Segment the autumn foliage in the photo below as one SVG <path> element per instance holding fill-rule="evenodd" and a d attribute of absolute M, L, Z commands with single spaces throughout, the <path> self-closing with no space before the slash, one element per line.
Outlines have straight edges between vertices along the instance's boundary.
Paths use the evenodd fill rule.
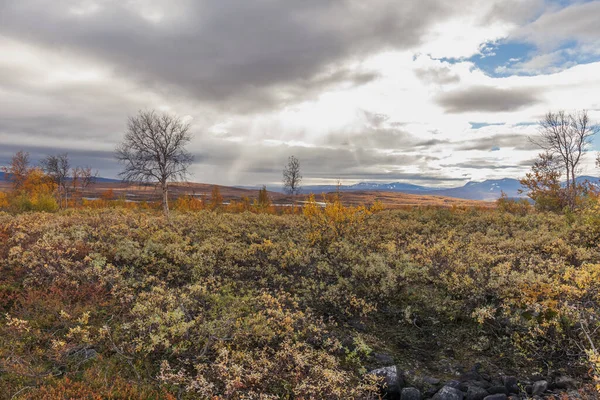
<path fill-rule="evenodd" d="M 375 381 L 364 372 L 378 365 L 374 354 L 389 352 L 402 369 L 417 360 L 427 369 L 447 358 L 446 348 L 457 349 L 452 356 L 465 365 L 482 360 L 507 373 L 532 373 L 543 369 L 563 370 L 587 383 L 598 377 L 600 262 L 600 205 L 570 216 L 505 208 L 494 210 L 421 208 L 410 210 L 382 211 L 380 205 L 349 207 L 337 200 L 309 201 L 300 216 L 205 211 L 202 199 L 183 197 L 184 211 L 174 211 L 168 224 L 157 210 L 114 208 L 72 210 L 56 213 L 0 214 L 0 398 L 62 399 L 67 398 L 112 399 L 376 398 Z"/>

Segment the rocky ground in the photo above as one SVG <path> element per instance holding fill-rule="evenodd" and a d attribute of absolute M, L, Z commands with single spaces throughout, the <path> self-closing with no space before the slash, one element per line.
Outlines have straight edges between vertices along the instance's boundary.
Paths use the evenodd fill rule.
<path fill-rule="evenodd" d="M 373 370 L 369 373 L 382 378 L 381 389 L 384 398 L 392 400 L 423 400 L 427 399 L 440 400 L 506 400 L 529 399 L 596 399 L 597 395 L 581 389 L 582 383 L 570 377 L 556 374 L 545 376 L 538 374 L 528 377 L 502 376 L 492 376 L 481 369 L 480 365 L 475 365 L 471 370 L 459 376 L 455 380 L 443 381 L 434 377 L 419 375 L 412 371 L 403 371 L 395 366 L 389 366 Z"/>

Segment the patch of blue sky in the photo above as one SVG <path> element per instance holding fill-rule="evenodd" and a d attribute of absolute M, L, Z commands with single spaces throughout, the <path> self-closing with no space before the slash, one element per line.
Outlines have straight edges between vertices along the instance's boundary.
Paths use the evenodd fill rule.
<path fill-rule="evenodd" d="M 509 67 L 517 63 L 524 62 L 532 57 L 536 50 L 535 46 L 531 44 L 522 42 L 501 41 L 493 44 L 487 44 L 483 46 L 481 54 L 473 55 L 468 61 L 472 62 L 476 67 L 491 76 L 503 76 L 507 74 L 499 72 L 499 68 L 504 67 Z"/>
<path fill-rule="evenodd" d="M 475 130 L 483 128 L 488 126 L 501 125 L 505 125 L 505 123 L 497 123 L 477 122 L 469 122 L 470 126 L 471 124 L 471 129 Z"/>
<path fill-rule="evenodd" d="M 554 54 L 553 63 L 542 68 L 526 68 L 526 63 L 535 57 L 543 55 L 533 44 L 517 41 L 501 40 L 496 42 L 485 43 L 481 45 L 480 53 L 464 59 L 443 58 L 439 60 L 453 64 L 467 61 L 473 63 L 476 68 L 493 77 L 502 77 L 514 75 L 535 75 L 541 73 L 555 72 L 561 69 L 570 67 L 577 64 L 584 64 L 600 61 L 600 51 L 594 52 L 582 52 L 577 41 L 568 40 L 561 43 L 551 52 Z"/>

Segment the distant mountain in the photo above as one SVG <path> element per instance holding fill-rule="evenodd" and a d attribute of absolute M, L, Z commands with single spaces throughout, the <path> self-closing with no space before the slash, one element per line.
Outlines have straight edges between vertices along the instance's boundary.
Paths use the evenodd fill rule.
<path fill-rule="evenodd" d="M 387 183 L 362 182 L 354 185 L 343 185 L 338 189 L 341 191 L 373 191 L 396 192 L 411 194 L 423 194 L 444 196 L 474 200 L 494 200 L 500 197 L 502 192 L 506 193 L 508 197 L 523 197 L 518 192 L 521 186 L 517 179 L 505 178 L 504 179 L 488 180 L 481 182 L 469 182 L 463 186 L 452 188 L 438 188 L 422 186 L 399 182 Z M 302 193 L 319 193 L 336 191 L 338 187 L 334 185 L 315 185 L 302 187 Z M 281 190 L 281 188 L 272 188 L 275 190 Z"/>
<path fill-rule="evenodd" d="M 98 183 L 118 183 L 122 181 L 118 179 L 117 179 L 98 177 L 96 179 L 97 184 Z M 8 174 L 0 171 L 0 182 L 4 182 L 9 180 Z"/>
<path fill-rule="evenodd" d="M 470 181 L 461 187 L 438 190 L 435 194 L 451 197 L 474 200 L 481 200 L 492 201 L 500 198 L 503 192 L 510 198 L 526 197 L 518 192 L 522 187 L 517 179 L 507 178 L 502 179 L 486 180 L 482 182 L 478 182 Z"/>
<path fill-rule="evenodd" d="M 362 182 L 352 185 L 343 185 L 339 187 L 340 191 L 377 191 L 400 192 L 420 192 L 436 190 L 437 189 L 411 184 L 398 182 L 390 183 Z M 301 188 L 302 193 L 316 193 L 336 191 L 338 187 L 337 185 L 315 185 L 311 186 L 306 186 Z"/>

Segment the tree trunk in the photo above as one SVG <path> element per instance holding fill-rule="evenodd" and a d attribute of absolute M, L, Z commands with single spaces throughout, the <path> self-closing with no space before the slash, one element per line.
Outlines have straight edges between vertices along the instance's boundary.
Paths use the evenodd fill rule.
<path fill-rule="evenodd" d="M 169 215 L 168 193 L 168 187 L 165 185 L 163 185 L 162 188 L 162 195 L 163 193 L 162 201 L 163 211 L 166 217 L 170 216 Z"/>

